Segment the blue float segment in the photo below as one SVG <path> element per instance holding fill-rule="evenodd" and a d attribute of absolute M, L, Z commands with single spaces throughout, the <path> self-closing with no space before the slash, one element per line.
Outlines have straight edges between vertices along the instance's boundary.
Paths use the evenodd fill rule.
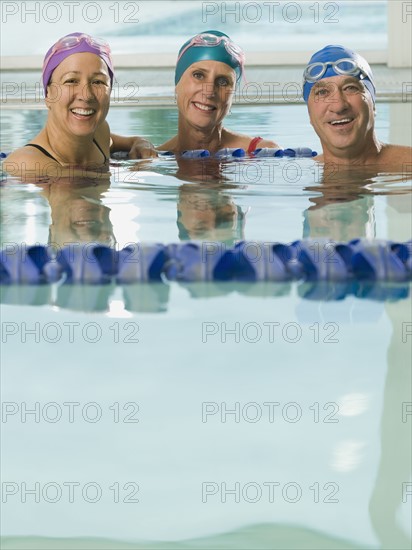
<path fill-rule="evenodd" d="M 290 257 L 289 252 L 289 247 L 280 243 L 262 243 L 245 241 L 237 244 L 234 248 L 233 252 L 239 256 L 242 264 L 249 264 L 252 270 L 252 272 L 246 280 L 253 281 L 288 281 L 293 279 L 293 271 L 290 270 L 288 263 Z"/>
<path fill-rule="evenodd" d="M 208 150 L 202 149 L 198 149 L 200 150 L 191 150 L 183 151 L 180 156 L 184 159 L 191 159 L 206 158 L 210 157 L 210 153 Z"/>
<path fill-rule="evenodd" d="M 216 152 L 213 156 L 215 158 L 222 160 L 241 158 L 245 157 L 246 153 L 244 149 L 240 148 L 223 148 Z"/>
<path fill-rule="evenodd" d="M 15 245 L 9 246 L 0 253 L 0 277 L 2 285 L 17 284 L 40 284 L 63 280 L 68 283 L 103 284 L 114 282 L 122 284 L 141 282 L 162 281 L 164 277 L 172 281 L 193 282 L 205 281 L 274 282 L 298 280 L 337 283 L 360 281 L 403 283 L 412 280 L 412 242 L 400 243 L 372 240 L 355 240 L 348 243 L 337 243 L 326 240 L 304 239 L 289 244 L 243 241 L 230 248 L 219 242 L 190 242 L 166 245 L 137 243 L 118 251 L 104 245 L 93 243 L 73 244 L 54 253 L 49 247 L 37 246 L 28 247 Z"/>
<path fill-rule="evenodd" d="M 135 243 L 126 247 L 118 252 L 118 270 L 116 274 L 116 283 L 127 283 L 157 281 L 161 281 L 162 275 L 164 271 L 166 262 L 168 258 L 166 246 L 159 244 L 147 244 Z"/>
<path fill-rule="evenodd" d="M 233 248 L 227 249 L 223 243 L 203 242 L 205 243 L 191 243 L 168 245 L 169 259 L 166 266 L 165 275 L 167 279 L 184 282 L 207 281 L 237 281 L 241 282 L 266 281 L 284 281 L 293 279 L 279 253 L 283 245 L 248 242 L 237 243 Z"/>
<path fill-rule="evenodd" d="M 279 148 L 258 148 L 252 153 L 253 157 L 259 158 L 266 157 L 283 157 L 284 155 L 284 150 Z"/>
<path fill-rule="evenodd" d="M 403 282 L 410 279 L 410 272 L 406 265 L 402 260 L 402 256 L 406 253 L 405 248 L 397 247 L 385 241 L 370 241 L 366 240 L 355 240 L 350 243 L 354 252 L 351 261 L 354 277 L 359 280 L 373 280 L 382 281 Z"/>
<path fill-rule="evenodd" d="M 217 263 L 214 270 L 214 280 L 221 281 L 233 281 L 246 282 L 258 280 L 256 276 L 256 270 L 253 264 L 245 253 L 245 243 L 241 242 L 236 244 L 232 249 L 227 250 L 222 254 L 220 259 Z"/>
<path fill-rule="evenodd" d="M 218 259 L 217 255 L 213 254 L 206 254 L 206 243 L 189 242 L 181 244 L 172 244 L 167 246 L 168 258 L 164 272 L 167 279 L 173 281 L 184 281 L 188 282 L 199 281 L 209 281 L 213 280 L 213 272 Z M 216 244 L 219 248 L 221 243 L 211 243 Z"/>
<path fill-rule="evenodd" d="M 390 247 L 392 251 L 402 262 L 405 266 L 409 275 L 412 275 L 412 240 L 405 243 L 392 243 Z"/>
<path fill-rule="evenodd" d="M 306 157 L 310 158 L 316 156 L 317 156 L 317 152 L 313 151 L 309 148 L 304 147 L 300 147 L 296 148 L 288 148 L 283 151 L 285 157 Z"/>
<path fill-rule="evenodd" d="M 344 244 L 337 244 L 331 241 L 323 240 L 312 240 L 308 239 L 294 242 L 291 246 L 295 253 L 295 260 L 290 259 L 290 266 L 294 262 L 297 264 L 294 270 L 295 274 L 304 278 L 309 281 L 343 281 L 351 279 L 351 260 L 353 253 L 350 247 Z"/>
<path fill-rule="evenodd" d="M 54 261 L 51 249 L 40 245 L 28 246 L 15 244 L 10 245 L 0 252 L 0 280 L 1 284 L 39 284 L 60 278 L 61 269 L 59 265 Z"/>
<path fill-rule="evenodd" d="M 253 154 L 253 157 L 259 158 L 264 157 L 276 157 L 280 158 L 284 157 L 301 158 L 311 158 L 317 156 L 317 152 L 309 148 L 305 147 L 299 147 L 297 148 L 278 149 L 276 148 L 257 148 Z"/>
<path fill-rule="evenodd" d="M 116 270 L 115 264 L 117 263 L 117 253 L 113 250 L 107 247 L 93 243 L 89 243 L 82 245 L 76 243 L 75 245 L 66 247 L 58 251 L 56 258 L 58 262 L 62 267 L 62 271 L 66 278 L 66 282 L 71 283 L 102 284 L 106 284 L 110 282 L 111 277 L 115 274 Z"/>

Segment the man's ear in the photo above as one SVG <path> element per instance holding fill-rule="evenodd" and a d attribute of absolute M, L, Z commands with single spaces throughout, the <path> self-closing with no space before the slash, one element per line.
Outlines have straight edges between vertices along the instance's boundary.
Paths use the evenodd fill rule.
<path fill-rule="evenodd" d="M 313 127 L 313 124 L 311 115 L 309 109 L 308 110 L 309 121 L 312 127 Z"/>

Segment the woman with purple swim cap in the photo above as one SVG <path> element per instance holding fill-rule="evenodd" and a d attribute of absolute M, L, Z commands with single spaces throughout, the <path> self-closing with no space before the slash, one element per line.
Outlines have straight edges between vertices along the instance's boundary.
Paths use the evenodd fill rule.
<path fill-rule="evenodd" d="M 192 37 L 180 48 L 175 71 L 175 86 L 176 101 L 179 113 L 178 134 L 157 148 L 178 153 L 187 150 L 205 149 L 213 153 L 225 148 L 241 148 L 251 153 L 258 147 L 277 148 L 277 144 L 259 137 L 253 138 L 233 132 L 223 127 L 223 120 L 230 111 L 236 86 L 243 74 L 244 66 L 244 53 L 226 34 L 215 30 L 208 30 Z"/>
<path fill-rule="evenodd" d="M 341 45 L 328 45 L 314 54 L 305 68 L 303 78 L 303 96 L 308 108 L 311 123 L 322 144 L 323 154 L 316 157 L 318 161 L 337 164 L 362 166 L 369 165 L 383 166 L 397 170 L 410 170 L 412 165 L 412 148 L 382 143 L 377 137 L 375 131 L 375 107 L 376 91 L 372 71 L 368 63 L 361 55 Z"/>
<path fill-rule="evenodd" d="M 108 162 L 110 151 L 123 150 L 136 144 L 140 138 L 123 138 L 119 136 L 110 136 L 110 129 L 105 119 L 108 113 L 114 73 L 110 47 L 103 41 L 82 33 L 72 33 L 62 38 L 51 47 L 46 54 L 43 65 L 42 77 L 48 116 L 45 127 L 41 131 L 30 143 L 12 153 L 4 164 L 5 170 L 11 174 L 21 177 L 35 179 L 47 176 L 47 169 L 52 168 L 51 172 L 55 175 L 54 167 L 63 167 L 74 166 L 80 168 L 106 166 Z M 147 147 L 148 142 L 142 140 L 139 146 Z"/>

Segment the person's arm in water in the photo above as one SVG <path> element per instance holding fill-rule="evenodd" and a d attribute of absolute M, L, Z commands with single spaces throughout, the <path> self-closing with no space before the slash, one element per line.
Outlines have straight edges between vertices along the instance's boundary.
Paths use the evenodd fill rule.
<path fill-rule="evenodd" d="M 119 151 L 127 151 L 130 159 L 142 159 L 146 158 L 157 157 L 157 153 L 152 143 L 144 138 L 136 136 L 129 137 L 116 135 L 111 133 L 110 136 L 111 139 L 110 144 L 110 154 Z"/>

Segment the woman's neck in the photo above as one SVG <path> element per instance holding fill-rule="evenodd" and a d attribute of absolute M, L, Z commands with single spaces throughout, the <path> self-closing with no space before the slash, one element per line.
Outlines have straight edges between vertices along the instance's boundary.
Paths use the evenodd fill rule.
<path fill-rule="evenodd" d="M 93 157 L 95 154 L 93 141 L 94 139 L 94 134 L 83 136 L 73 136 L 67 133 L 60 128 L 56 128 L 53 122 L 48 120 L 44 130 L 44 136 L 48 145 L 48 149 L 57 160 L 63 165 L 83 165 L 89 162 L 93 162 Z"/>
<path fill-rule="evenodd" d="M 212 129 L 207 129 L 193 128 L 195 127 L 185 125 L 179 121 L 178 131 L 175 150 L 179 151 L 201 149 L 206 149 L 211 152 L 215 152 L 222 148 L 225 130 L 223 129 L 221 125 Z"/>

